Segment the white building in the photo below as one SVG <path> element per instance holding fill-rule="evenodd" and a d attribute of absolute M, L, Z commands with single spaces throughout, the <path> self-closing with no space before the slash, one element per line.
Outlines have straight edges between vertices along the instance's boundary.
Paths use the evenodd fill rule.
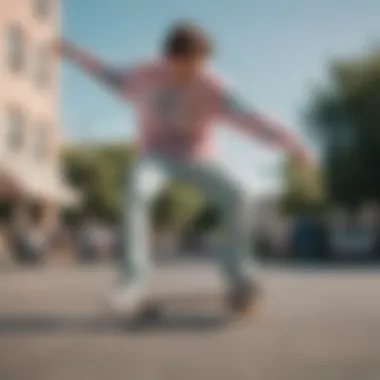
<path fill-rule="evenodd" d="M 1 2 L 0 19 L 0 218 L 5 219 L 12 218 L 16 215 L 27 215 L 29 210 L 38 209 L 42 219 L 51 222 L 55 217 L 60 206 L 73 202 L 75 198 L 73 193 L 61 178 L 59 156 L 62 139 L 59 122 L 59 105 L 58 60 L 54 55 L 51 47 L 59 33 L 59 0 L 5 0 Z"/>

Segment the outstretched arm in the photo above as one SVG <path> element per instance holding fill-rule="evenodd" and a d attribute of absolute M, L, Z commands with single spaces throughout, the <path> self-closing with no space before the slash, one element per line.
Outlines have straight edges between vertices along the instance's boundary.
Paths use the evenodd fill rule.
<path fill-rule="evenodd" d="M 62 39 L 58 46 L 59 53 L 65 58 L 88 74 L 97 79 L 113 90 L 118 93 L 122 93 L 126 95 L 132 91 L 134 75 L 131 70 L 122 70 L 114 68 L 103 63 L 92 55 L 73 44 Z"/>
<path fill-rule="evenodd" d="M 220 111 L 221 115 L 226 121 L 230 122 L 236 127 L 242 131 L 270 144 L 286 150 L 292 154 L 298 156 L 306 156 L 306 152 L 296 137 L 290 133 L 287 129 L 268 119 L 262 115 L 252 110 L 248 107 L 238 98 L 233 94 L 225 91 L 221 94 L 220 101 Z"/>

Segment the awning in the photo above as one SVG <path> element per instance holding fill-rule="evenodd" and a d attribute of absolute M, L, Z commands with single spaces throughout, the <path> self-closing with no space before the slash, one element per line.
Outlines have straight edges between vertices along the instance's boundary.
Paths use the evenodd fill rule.
<path fill-rule="evenodd" d="M 10 184 L 12 188 L 16 188 L 18 193 L 24 197 L 39 200 L 56 203 L 61 206 L 72 207 L 78 204 L 81 198 L 79 193 L 76 191 L 65 181 L 57 170 L 50 167 L 37 168 L 27 163 L 23 163 L 13 160 L 9 160 L 0 159 L 0 175 L 5 187 Z"/>

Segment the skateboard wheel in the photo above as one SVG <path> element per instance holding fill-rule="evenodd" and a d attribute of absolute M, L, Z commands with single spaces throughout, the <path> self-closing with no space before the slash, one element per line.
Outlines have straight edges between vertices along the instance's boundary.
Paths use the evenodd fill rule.
<path fill-rule="evenodd" d="M 148 304 L 136 315 L 135 320 L 138 321 L 142 322 L 149 321 L 154 321 L 160 319 L 162 313 L 160 308 L 159 305 L 155 304 Z"/>

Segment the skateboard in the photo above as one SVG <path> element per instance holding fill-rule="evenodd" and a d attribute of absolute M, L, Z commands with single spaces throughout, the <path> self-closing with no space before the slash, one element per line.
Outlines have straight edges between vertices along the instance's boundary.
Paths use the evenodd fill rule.
<path fill-rule="evenodd" d="M 227 324 L 236 323 L 248 323 L 254 320 L 256 316 L 257 308 L 256 301 L 254 307 L 246 312 L 237 314 L 232 311 L 228 306 L 225 294 L 213 292 L 211 293 L 176 295 L 156 295 L 149 298 L 139 312 L 131 316 L 126 316 L 127 321 L 133 326 L 140 326 L 164 323 L 174 319 L 178 320 L 178 316 L 182 316 L 188 320 L 190 315 L 199 320 L 203 318 L 204 322 L 208 317 L 209 323 L 213 319 L 219 323 Z M 212 318 L 207 311 L 207 309 L 212 310 Z M 200 315 L 205 316 L 200 319 Z"/>

